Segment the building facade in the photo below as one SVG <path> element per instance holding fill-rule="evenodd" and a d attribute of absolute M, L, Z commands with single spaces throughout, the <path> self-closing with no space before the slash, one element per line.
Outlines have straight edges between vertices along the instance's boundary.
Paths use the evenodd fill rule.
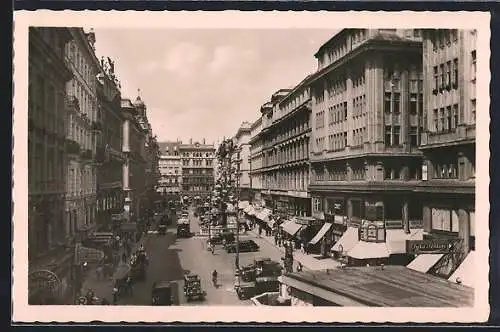
<path fill-rule="evenodd" d="M 416 191 L 423 203 L 423 219 L 424 229 L 431 238 L 441 237 L 462 239 L 462 250 L 465 255 L 475 247 L 475 153 L 476 95 L 476 30 L 423 30 L 424 115 L 423 120 L 424 131 L 419 149 L 423 152 L 422 181 L 417 187 Z M 442 274 L 450 274 L 463 257 L 446 266 Z"/>
<path fill-rule="evenodd" d="M 179 148 L 180 142 L 159 142 L 159 150 L 160 154 L 159 161 L 159 167 L 160 177 L 157 189 L 158 193 L 165 197 L 172 197 L 179 198 L 182 188 L 182 163 Z"/>
<path fill-rule="evenodd" d="M 250 200 L 255 203 L 259 202 L 260 203 L 262 198 L 261 193 L 263 186 L 263 182 L 262 167 L 263 163 L 262 144 L 262 138 L 261 134 L 262 126 L 262 116 L 260 116 L 256 121 L 252 123 L 249 143 L 250 145 L 250 172 L 249 170 L 250 180 L 251 196 Z"/>
<path fill-rule="evenodd" d="M 66 89 L 68 97 L 67 108 L 68 126 L 67 130 L 68 148 L 66 210 L 66 232 L 70 237 L 78 231 L 87 231 L 96 226 L 96 181 L 97 177 L 96 150 L 96 143 L 97 124 L 102 120 L 98 118 L 97 91 L 97 84 L 96 77 L 100 70 L 100 66 L 94 51 L 95 36 L 93 32 L 85 33 L 82 28 L 69 28 L 72 35 L 72 41 L 66 45 L 65 52 L 66 59 L 73 74 L 73 79 L 66 84 Z"/>
<path fill-rule="evenodd" d="M 99 165 L 97 177 L 97 216 L 98 222 L 102 225 L 110 223 L 112 214 L 122 213 L 124 200 L 123 195 L 123 181 L 122 176 L 125 157 L 121 147 L 123 138 L 122 127 L 124 119 L 121 109 L 121 97 L 120 86 L 114 70 L 114 63 L 108 58 L 107 63 L 101 58 L 101 72 L 97 78 L 98 114 L 99 121 L 95 123 L 94 128 L 97 132 L 96 155 Z"/>
<path fill-rule="evenodd" d="M 125 160 L 123 166 L 123 178 L 124 206 L 125 218 L 132 222 L 138 222 L 140 218 L 140 210 L 141 198 L 146 191 L 146 153 L 145 149 L 147 134 L 147 130 L 140 124 L 140 119 L 145 111 L 145 106 L 139 96 L 133 104 L 130 99 L 121 99 L 121 105 L 122 113 L 124 117 L 123 128 L 123 132 L 122 151 L 125 155 Z"/>
<path fill-rule="evenodd" d="M 423 128 L 423 105 L 422 46 L 420 30 L 374 29 L 343 29 L 322 46 L 315 56 L 318 60 L 318 70 L 309 79 L 312 101 L 311 183 L 309 187 L 312 197 L 313 215 L 322 218 L 327 213 L 346 218 L 351 225 L 359 225 L 362 219 L 384 221 L 387 228 L 404 228 L 407 233 L 410 228 L 420 228 L 422 220 L 422 202 L 413 196 L 414 187 L 421 179 L 422 152 L 418 149 Z"/>
<path fill-rule="evenodd" d="M 215 148 L 213 144 L 206 144 L 205 140 L 201 143 L 190 140 L 189 144 L 180 143 L 179 150 L 181 156 L 182 166 L 182 188 L 181 192 L 182 196 L 187 196 L 193 198 L 198 196 L 202 198 L 208 197 L 213 189 L 214 181 L 214 164 Z"/>
<path fill-rule="evenodd" d="M 69 283 L 66 278 L 70 275 L 72 260 L 65 247 L 67 240 L 65 212 L 67 154 L 74 147 L 65 139 L 68 123 L 66 111 L 66 83 L 72 79 L 72 73 L 65 60 L 65 45 L 71 40 L 72 36 L 67 28 L 38 28 L 31 27 L 29 30 L 28 113 L 28 243 L 29 273 L 39 270 L 47 270 L 57 275 L 63 284 Z M 39 303 L 36 298 L 42 290 L 29 278 L 29 304 Z"/>
<path fill-rule="evenodd" d="M 237 132 L 233 138 L 233 142 L 237 147 L 232 159 L 233 159 L 235 166 L 237 170 L 238 174 L 239 196 L 240 200 L 249 200 L 251 195 L 250 194 L 250 147 L 251 127 L 253 126 L 248 122 L 243 122 Z"/>
<path fill-rule="evenodd" d="M 267 191 L 265 195 L 268 202 L 267 206 L 271 207 L 280 214 L 295 216 L 311 216 L 311 204 L 310 197 L 307 191 L 309 183 L 309 152 L 311 129 L 310 123 L 311 109 L 311 100 L 307 80 L 304 80 L 293 89 L 285 92 L 281 98 L 271 106 L 262 108 L 266 119 L 262 134 L 265 153 L 264 158 L 264 186 Z"/>

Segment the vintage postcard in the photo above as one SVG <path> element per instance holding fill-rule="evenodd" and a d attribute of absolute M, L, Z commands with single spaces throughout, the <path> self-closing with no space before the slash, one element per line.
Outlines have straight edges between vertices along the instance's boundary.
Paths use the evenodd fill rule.
<path fill-rule="evenodd" d="M 489 14 L 477 12 L 139 12 L 39 11 L 14 14 L 14 163 L 13 320 L 20 322 L 411 322 L 479 322 L 488 319 L 489 119 Z"/>

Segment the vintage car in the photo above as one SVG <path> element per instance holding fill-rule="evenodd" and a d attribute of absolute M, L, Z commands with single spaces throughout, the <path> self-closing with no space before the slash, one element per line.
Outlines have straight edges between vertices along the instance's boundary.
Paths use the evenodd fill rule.
<path fill-rule="evenodd" d="M 166 235 L 167 229 L 167 225 L 159 225 L 158 228 L 158 234 L 161 235 Z"/>
<path fill-rule="evenodd" d="M 235 239 L 235 237 L 234 233 L 230 232 L 221 232 L 223 233 L 216 234 L 209 239 L 211 240 L 207 240 L 207 242 L 209 241 L 214 244 L 217 245 L 217 244 L 221 244 L 224 242 L 224 238 L 226 240 L 226 244 L 234 243 Z"/>
<path fill-rule="evenodd" d="M 244 299 L 248 299 L 256 295 L 256 289 L 255 282 L 252 282 L 244 281 L 240 278 L 237 277 L 235 281 L 234 288 L 239 299 L 244 300 Z"/>
<path fill-rule="evenodd" d="M 174 301 L 172 291 L 172 283 L 167 281 L 157 281 L 153 284 L 151 293 L 152 301 L 152 305 L 159 306 L 170 306 L 174 304 Z"/>
<path fill-rule="evenodd" d="M 201 281 L 198 275 L 194 274 L 189 274 L 184 276 L 184 294 L 186 298 L 187 301 L 190 301 L 194 299 L 203 300 L 205 299 L 206 293 L 206 292 L 202 290 L 201 283 Z"/>
<path fill-rule="evenodd" d="M 256 277 L 255 282 L 256 294 L 260 294 L 268 292 L 278 292 L 279 290 L 280 282 L 279 282 L 277 277 Z"/>
<path fill-rule="evenodd" d="M 177 237 L 190 237 L 191 235 L 190 225 L 188 220 L 186 219 L 179 219 L 177 225 Z"/>
<path fill-rule="evenodd" d="M 252 240 L 242 240 L 244 241 L 239 241 L 239 252 L 252 252 L 259 251 L 259 246 Z M 236 243 L 232 243 L 226 246 L 226 251 L 229 253 L 236 253 L 237 251 L 237 245 Z"/>

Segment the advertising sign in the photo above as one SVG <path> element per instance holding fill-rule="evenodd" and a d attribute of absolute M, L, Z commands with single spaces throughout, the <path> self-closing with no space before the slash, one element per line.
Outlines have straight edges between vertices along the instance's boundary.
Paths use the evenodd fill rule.
<path fill-rule="evenodd" d="M 458 246 L 462 240 L 459 239 L 432 239 L 428 240 L 406 240 L 406 252 L 412 254 L 446 254 L 458 250 Z"/>

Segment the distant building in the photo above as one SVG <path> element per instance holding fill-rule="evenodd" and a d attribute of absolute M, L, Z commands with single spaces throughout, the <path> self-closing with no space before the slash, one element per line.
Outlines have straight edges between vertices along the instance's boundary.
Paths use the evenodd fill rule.
<path fill-rule="evenodd" d="M 239 194 L 239 200 L 249 200 L 250 196 L 250 149 L 250 144 L 249 144 L 251 132 L 251 124 L 248 122 L 243 122 L 237 132 L 233 138 L 233 143 L 237 146 L 236 150 L 232 158 L 235 163 L 238 174 Z"/>
<path fill-rule="evenodd" d="M 160 177 L 156 191 L 165 197 L 173 197 L 178 198 L 182 189 L 182 165 L 181 156 L 179 150 L 179 146 L 181 142 L 159 142 L 159 167 Z"/>
<path fill-rule="evenodd" d="M 252 123 L 249 143 L 250 145 L 250 169 L 249 173 L 250 177 L 251 197 L 251 202 L 261 204 L 261 192 L 263 188 L 263 182 L 262 167 L 263 163 L 262 144 L 262 138 L 261 134 L 262 126 L 262 115 L 257 120 Z"/>
<path fill-rule="evenodd" d="M 202 198 L 209 196 L 213 189 L 214 181 L 214 164 L 215 148 L 213 144 L 206 144 L 204 139 L 202 143 L 190 140 L 188 144 L 181 143 L 179 146 L 179 150 L 182 162 L 182 188 L 181 192 L 182 196 L 187 196 L 191 198 L 199 197 Z"/>

